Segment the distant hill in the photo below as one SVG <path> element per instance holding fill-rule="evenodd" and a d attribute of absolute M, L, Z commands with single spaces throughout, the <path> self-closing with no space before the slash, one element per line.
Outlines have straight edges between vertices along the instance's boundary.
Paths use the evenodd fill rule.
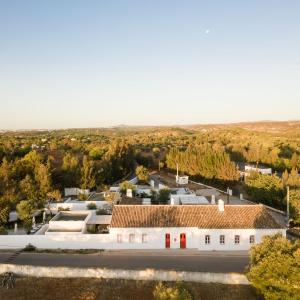
<path fill-rule="evenodd" d="M 273 133 L 274 134 L 281 133 L 279 134 L 295 135 L 300 136 L 300 121 L 259 121 L 257 122 L 243 122 L 239 123 L 219 124 L 201 124 L 197 125 L 183 126 L 183 128 L 187 128 L 191 130 L 210 130 L 231 129 L 239 128 L 252 131 L 261 132 Z"/>

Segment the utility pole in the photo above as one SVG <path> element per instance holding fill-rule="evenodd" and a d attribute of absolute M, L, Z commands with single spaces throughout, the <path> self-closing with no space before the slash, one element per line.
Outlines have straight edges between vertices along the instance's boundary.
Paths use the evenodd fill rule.
<path fill-rule="evenodd" d="M 289 186 L 287 186 L 287 220 L 286 224 L 287 222 L 287 227 L 289 227 L 289 219 L 290 215 L 289 206 Z"/>

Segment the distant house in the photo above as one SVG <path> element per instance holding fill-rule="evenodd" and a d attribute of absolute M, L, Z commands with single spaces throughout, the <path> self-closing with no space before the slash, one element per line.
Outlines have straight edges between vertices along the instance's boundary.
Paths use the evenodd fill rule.
<path fill-rule="evenodd" d="M 221 251 L 248 250 L 253 244 L 258 243 L 262 240 L 263 236 L 279 233 L 285 234 L 285 228 L 276 222 L 263 205 L 228 205 L 224 206 L 224 202 L 220 201 L 218 205 L 178 205 L 170 206 L 162 205 L 140 205 L 126 206 L 122 205 L 114 206 L 110 227 L 110 232 L 111 240 L 118 244 L 118 248 L 131 249 L 163 249 L 167 248 L 176 249 L 182 248 L 197 249 L 205 251 L 209 251 L 216 250 Z"/>
<path fill-rule="evenodd" d="M 250 174 L 252 172 L 257 172 L 261 174 L 268 175 L 272 175 L 272 168 L 269 168 L 261 166 L 245 165 L 245 174 L 246 176 Z"/>

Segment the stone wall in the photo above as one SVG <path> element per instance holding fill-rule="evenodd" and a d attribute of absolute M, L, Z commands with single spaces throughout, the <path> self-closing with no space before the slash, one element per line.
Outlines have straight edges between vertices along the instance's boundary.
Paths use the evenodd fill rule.
<path fill-rule="evenodd" d="M 59 267 L 48 267 L 24 265 L 2 264 L 0 266 L 0 274 L 6 272 L 11 272 L 23 276 L 41 277 L 62 278 L 115 278 L 122 279 L 143 280 L 166 281 L 183 281 L 196 282 L 230 284 L 237 284 L 248 285 L 249 283 L 245 275 L 237 273 L 215 273 L 201 272 L 167 271 L 150 269 L 136 270 L 104 269 L 106 268 L 81 268 Z"/>

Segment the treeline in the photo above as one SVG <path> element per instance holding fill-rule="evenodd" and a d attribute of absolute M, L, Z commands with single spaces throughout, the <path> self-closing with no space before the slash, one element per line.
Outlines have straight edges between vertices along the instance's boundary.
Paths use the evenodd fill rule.
<path fill-rule="evenodd" d="M 296 224 L 300 224 L 300 177 L 297 169 L 293 169 L 289 172 L 285 171 L 282 176 L 282 179 L 275 174 L 271 175 L 263 175 L 256 172 L 252 172 L 245 180 L 245 185 L 247 193 L 250 197 L 251 200 L 263 203 L 270 206 L 283 210 L 286 210 L 287 200 L 287 186 L 289 186 L 290 192 L 290 210 L 292 222 Z"/>
<path fill-rule="evenodd" d="M 185 151 L 181 151 L 176 148 L 172 148 L 166 157 L 166 164 L 169 169 L 176 170 L 177 165 L 178 163 L 179 171 L 191 176 L 199 177 L 210 180 L 229 181 L 234 181 L 238 180 L 240 176 L 236 165 L 230 159 L 229 155 L 220 149 L 213 149 L 210 144 L 194 147 L 188 147 Z"/>

